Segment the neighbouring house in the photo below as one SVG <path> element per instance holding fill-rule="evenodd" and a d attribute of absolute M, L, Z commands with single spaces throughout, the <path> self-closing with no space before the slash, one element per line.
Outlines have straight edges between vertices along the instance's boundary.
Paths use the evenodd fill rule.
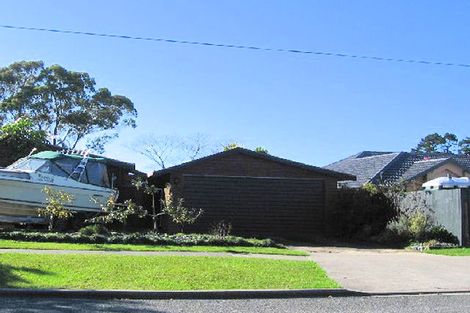
<path fill-rule="evenodd" d="M 165 188 L 165 196 L 172 195 L 176 198 L 183 198 L 187 207 L 202 208 L 204 212 L 195 224 L 186 226 L 186 232 L 209 232 L 216 223 L 223 221 L 232 225 L 232 233 L 237 235 L 307 240 L 325 231 L 327 215 L 337 192 L 337 181 L 352 181 L 356 178 L 352 175 L 309 165 L 241 148 L 237 148 L 154 172 L 149 179 L 150 183 Z M 164 223 L 165 230 L 171 232 L 177 231 L 176 226 L 167 220 Z"/>
<path fill-rule="evenodd" d="M 378 184 L 383 184 L 404 183 L 407 190 L 419 190 L 424 182 L 428 181 L 435 178 L 444 176 L 463 177 L 470 177 L 470 156 L 466 155 L 457 155 L 441 153 L 434 153 L 430 154 L 410 152 L 388 152 L 364 151 L 333 163 L 324 167 L 326 169 L 350 174 L 356 176 L 356 181 L 346 180 L 338 182 L 338 187 L 358 188 L 367 183 Z"/>

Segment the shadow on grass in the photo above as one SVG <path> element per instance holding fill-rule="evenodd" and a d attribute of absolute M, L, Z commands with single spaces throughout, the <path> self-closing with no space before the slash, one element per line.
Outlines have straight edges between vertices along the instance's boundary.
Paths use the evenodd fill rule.
<path fill-rule="evenodd" d="M 18 283 L 28 283 L 27 279 L 22 278 L 20 274 L 23 273 L 28 273 L 38 275 L 52 275 L 52 273 L 41 270 L 26 267 L 22 267 L 3 264 L 0 263 L 0 288 L 18 288 Z"/>
<path fill-rule="evenodd" d="M 39 297 L 29 297 L 14 296 L 10 297 L 0 297 L 0 312 L 46 312 L 50 313 L 61 312 L 119 312 L 125 313 L 129 312 L 144 313 L 165 313 L 165 311 L 159 309 L 150 303 L 142 301 L 124 300 L 101 300 L 79 299 L 72 299 Z M 23 273 L 38 275 L 55 275 L 51 272 L 19 266 L 6 265 L 0 263 L 0 288 L 19 288 L 18 285 L 21 284 L 27 288 L 28 280 L 24 279 L 21 275 Z"/>

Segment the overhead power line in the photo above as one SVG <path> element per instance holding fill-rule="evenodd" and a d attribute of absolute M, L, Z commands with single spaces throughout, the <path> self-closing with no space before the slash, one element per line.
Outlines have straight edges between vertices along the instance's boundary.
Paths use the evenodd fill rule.
<path fill-rule="evenodd" d="M 441 62 L 413 59 L 407 59 L 380 57 L 374 56 L 319 51 L 276 48 L 272 48 L 253 46 L 243 45 L 227 44 L 195 41 L 179 40 L 166 38 L 148 37 L 101 33 L 70 30 L 45 28 L 32 27 L 8 25 L 0 25 L 1 28 L 7 29 L 44 32 L 89 36 L 136 40 L 147 41 L 160 42 L 176 44 L 191 45 L 215 47 L 236 49 L 255 50 L 276 52 L 300 54 L 306 54 L 322 56 L 326 56 L 346 58 L 362 59 L 389 62 L 412 63 L 427 65 L 462 67 L 470 68 L 470 64 L 457 63 L 453 62 Z"/>

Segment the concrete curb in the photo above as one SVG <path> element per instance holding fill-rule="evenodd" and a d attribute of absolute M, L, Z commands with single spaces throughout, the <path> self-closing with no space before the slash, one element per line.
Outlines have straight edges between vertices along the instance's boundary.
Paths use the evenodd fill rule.
<path fill-rule="evenodd" d="M 223 299 L 258 299 L 289 298 L 309 298 L 332 297 L 384 296 L 406 296 L 456 294 L 470 294 L 470 290 L 444 291 L 422 291 L 400 292 L 363 292 L 344 289 L 311 289 L 289 290 L 206 290 L 200 291 L 196 290 L 192 291 L 152 291 L 130 290 L 83 290 L 61 289 L 30 289 L 0 288 L 0 297 L 33 297 L 56 298 L 98 299 L 133 299 L 156 300 L 193 300 L 198 299 L 202 300 Z"/>
<path fill-rule="evenodd" d="M 62 298 L 104 299 L 205 299 L 250 299 L 273 298 L 295 298 L 328 297 L 367 296 L 365 293 L 343 289 L 313 289 L 291 290 L 227 290 L 205 291 L 150 291 L 128 290 L 81 290 L 59 289 L 28 289 L 0 288 L 0 297 L 39 297 Z"/>
<path fill-rule="evenodd" d="M 470 290 L 451 290 L 447 291 L 445 290 L 441 290 L 439 291 L 415 291 L 393 292 L 365 292 L 366 295 L 371 296 L 407 296 L 428 295 L 436 295 L 455 294 L 453 295 L 460 294 L 470 294 Z"/>

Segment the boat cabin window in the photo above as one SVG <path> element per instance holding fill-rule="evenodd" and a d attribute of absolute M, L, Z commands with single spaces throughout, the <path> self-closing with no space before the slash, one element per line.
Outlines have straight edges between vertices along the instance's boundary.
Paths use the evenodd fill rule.
<path fill-rule="evenodd" d="M 41 168 L 41 170 L 44 169 L 44 171 L 43 172 L 52 174 L 52 175 L 64 177 L 69 177 L 71 172 L 67 171 L 67 170 L 60 167 L 56 164 L 55 163 L 50 161 L 48 166 L 46 169 L 45 167 Z"/>
<path fill-rule="evenodd" d="M 54 162 L 56 166 L 63 171 L 65 171 L 67 177 L 71 174 L 78 165 L 80 162 L 80 160 L 76 159 L 66 158 L 63 158 L 59 159 L 53 160 L 53 164 Z"/>
<path fill-rule="evenodd" d="M 7 167 L 7 169 L 14 170 L 34 171 L 38 170 L 48 162 L 47 160 L 35 159 L 22 159 Z"/>
<path fill-rule="evenodd" d="M 71 175 L 80 163 L 81 160 L 69 158 L 62 158 L 54 160 L 47 160 L 41 159 L 29 158 L 27 159 L 22 159 L 7 167 L 7 169 L 31 171 L 50 174 L 57 176 L 78 180 L 80 175 Z M 110 181 L 108 176 L 107 167 L 105 164 L 91 160 L 88 160 L 85 171 L 81 175 L 80 182 L 88 184 L 91 184 L 103 187 L 110 187 Z"/>
<path fill-rule="evenodd" d="M 87 166 L 86 167 L 86 179 L 88 179 L 88 183 L 104 187 L 110 187 L 110 184 L 108 175 L 107 171 L 107 167 L 105 164 L 97 162 L 88 162 Z M 83 179 L 85 175 L 83 175 L 82 177 L 82 181 Z"/>
<path fill-rule="evenodd" d="M 102 163 L 89 160 L 87 163 L 85 171 L 81 175 L 80 182 L 84 183 L 91 184 L 103 187 L 109 187 L 110 185 L 106 165 Z M 78 180 L 80 174 L 71 175 L 80 163 L 80 160 L 67 158 L 55 160 L 53 162 L 52 173 L 56 175 L 70 177 L 75 180 Z"/>

